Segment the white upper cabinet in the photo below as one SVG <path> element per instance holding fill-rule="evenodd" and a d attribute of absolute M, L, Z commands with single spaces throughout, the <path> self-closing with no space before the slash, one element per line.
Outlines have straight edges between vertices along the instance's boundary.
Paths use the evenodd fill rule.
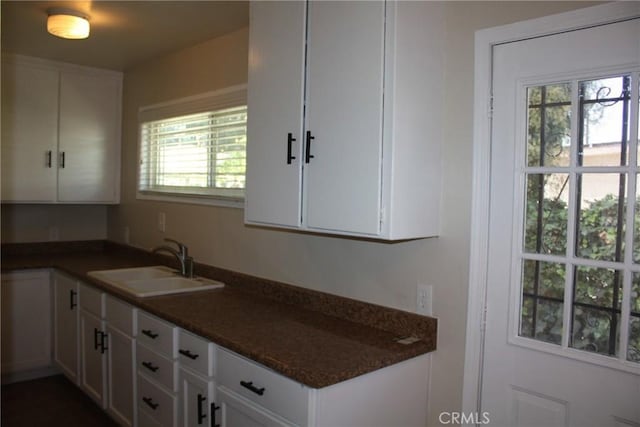
<path fill-rule="evenodd" d="M 118 203 L 120 178 L 121 105 L 122 73 L 53 62 L 24 56 L 4 55 L 2 66 L 2 202 L 22 203 Z"/>
<path fill-rule="evenodd" d="M 433 2 L 341 2 L 309 1 L 305 2 L 256 2 L 251 4 L 247 168 L 245 219 L 250 224 L 293 228 L 317 232 L 394 240 L 434 236 L 438 234 L 441 185 L 440 153 L 443 94 L 443 5 Z"/>

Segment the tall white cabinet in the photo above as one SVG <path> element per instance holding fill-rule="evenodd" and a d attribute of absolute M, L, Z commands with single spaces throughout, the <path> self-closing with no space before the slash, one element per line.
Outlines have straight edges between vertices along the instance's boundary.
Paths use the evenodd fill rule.
<path fill-rule="evenodd" d="M 247 180 L 245 222 L 253 224 L 393 240 L 433 236 L 439 232 L 441 116 L 443 65 L 443 5 L 431 2 L 309 2 L 255 2 L 251 3 L 248 106 Z"/>
<path fill-rule="evenodd" d="M 119 202 L 122 73 L 49 61 L 37 58 L 4 54 L 2 60 L 2 202 L 25 203 L 87 203 L 106 204 Z"/>

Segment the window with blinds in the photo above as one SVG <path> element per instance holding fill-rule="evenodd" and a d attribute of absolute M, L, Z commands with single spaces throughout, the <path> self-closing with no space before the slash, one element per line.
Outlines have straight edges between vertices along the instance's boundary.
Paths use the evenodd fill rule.
<path fill-rule="evenodd" d="M 246 154 L 246 131 L 247 109 L 246 105 L 242 105 L 223 108 L 211 108 L 217 104 L 214 96 L 206 111 L 177 115 L 171 115 L 157 119 L 140 121 L 140 149 L 139 192 L 143 194 L 151 194 L 238 199 L 244 197 Z M 163 109 L 147 110 L 141 114 L 141 118 L 157 115 L 166 116 L 167 112 L 156 114 L 149 113 Z M 169 108 L 168 110 L 180 111 L 180 108 Z M 195 105 L 204 104 L 196 101 Z"/>

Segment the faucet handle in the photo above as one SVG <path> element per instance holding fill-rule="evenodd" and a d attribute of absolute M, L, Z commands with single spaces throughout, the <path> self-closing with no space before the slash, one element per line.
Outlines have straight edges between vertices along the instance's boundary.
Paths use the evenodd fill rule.
<path fill-rule="evenodd" d="M 179 249 L 181 254 L 186 257 L 188 254 L 188 247 L 182 243 L 176 240 L 169 238 L 164 238 L 164 241 L 168 242 L 173 243 L 178 246 Z"/>

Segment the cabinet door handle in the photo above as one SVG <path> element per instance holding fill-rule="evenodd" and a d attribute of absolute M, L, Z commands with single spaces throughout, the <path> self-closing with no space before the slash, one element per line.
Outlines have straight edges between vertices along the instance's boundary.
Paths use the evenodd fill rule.
<path fill-rule="evenodd" d="M 98 334 L 101 332 L 96 328 L 94 328 L 94 350 L 98 350 Z"/>
<path fill-rule="evenodd" d="M 159 367 L 160 366 L 154 366 L 151 362 L 145 361 L 144 361 L 140 364 L 146 368 L 151 371 L 154 372 L 158 371 Z"/>
<path fill-rule="evenodd" d="M 182 355 L 189 358 L 189 359 L 196 360 L 199 356 L 200 355 L 192 353 L 188 350 L 179 349 L 179 353 Z"/>
<path fill-rule="evenodd" d="M 288 133 L 287 142 L 287 164 L 291 164 L 293 159 L 294 160 L 296 159 L 296 157 L 292 155 L 292 143 L 296 141 L 296 138 L 293 138 L 293 134 L 292 133 Z"/>
<path fill-rule="evenodd" d="M 100 344 L 101 350 L 101 354 L 104 354 L 108 349 L 108 345 L 107 347 L 108 341 L 108 334 L 103 332 L 100 332 L 101 338 Z"/>
<path fill-rule="evenodd" d="M 152 339 L 156 339 L 159 335 L 158 333 L 154 333 L 152 330 L 144 329 L 140 332 L 145 335 L 151 338 Z"/>
<path fill-rule="evenodd" d="M 211 422 L 211 427 L 220 427 L 220 424 L 217 424 L 216 421 L 216 411 L 220 409 L 220 406 L 216 406 L 214 401 L 210 404 Z"/>
<path fill-rule="evenodd" d="M 253 385 L 253 382 L 240 381 L 241 386 L 242 386 L 255 393 L 261 396 L 263 395 L 265 391 L 264 387 L 259 388 Z"/>
<path fill-rule="evenodd" d="M 77 303 L 75 301 L 75 297 L 77 293 L 77 292 L 71 289 L 70 292 L 70 310 L 73 310 L 77 305 Z"/>
<path fill-rule="evenodd" d="M 152 410 L 156 410 L 158 408 L 159 404 L 153 402 L 152 398 L 148 397 L 143 397 L 142 399 L 145 404 L 149 406 Z"/>
<path fill-rule="evenodd" d="M 46 153 L 46 164 L 48 168 L 52 168 L 52 151 L 50 150 L 49 149 Z"/>
<path fill-rule="evenodd" d="M 65 152 L 61 152 L 60 155 L 60 166 L 61 168 L 65 168 Z"/>
<path fill-rule="evenodd" d="M 306 146 L 305 159 L 305 163 L 310 163 L 310 159 L 315 157 L 314 156 L 310 154 L 311 140 L 315 139 L 315 137 L 311 135 L 311 131 L 307 131 L 306 134 Z"/>
<path fill-rule="evenodd" d="M 202 394 L 198 394 L 197 397 L 197 425 L 201 425 L 203 420 L 206 418 L 206 414 L 204 414 L 203 403 L 205 403 L 207 399 Z"/>

